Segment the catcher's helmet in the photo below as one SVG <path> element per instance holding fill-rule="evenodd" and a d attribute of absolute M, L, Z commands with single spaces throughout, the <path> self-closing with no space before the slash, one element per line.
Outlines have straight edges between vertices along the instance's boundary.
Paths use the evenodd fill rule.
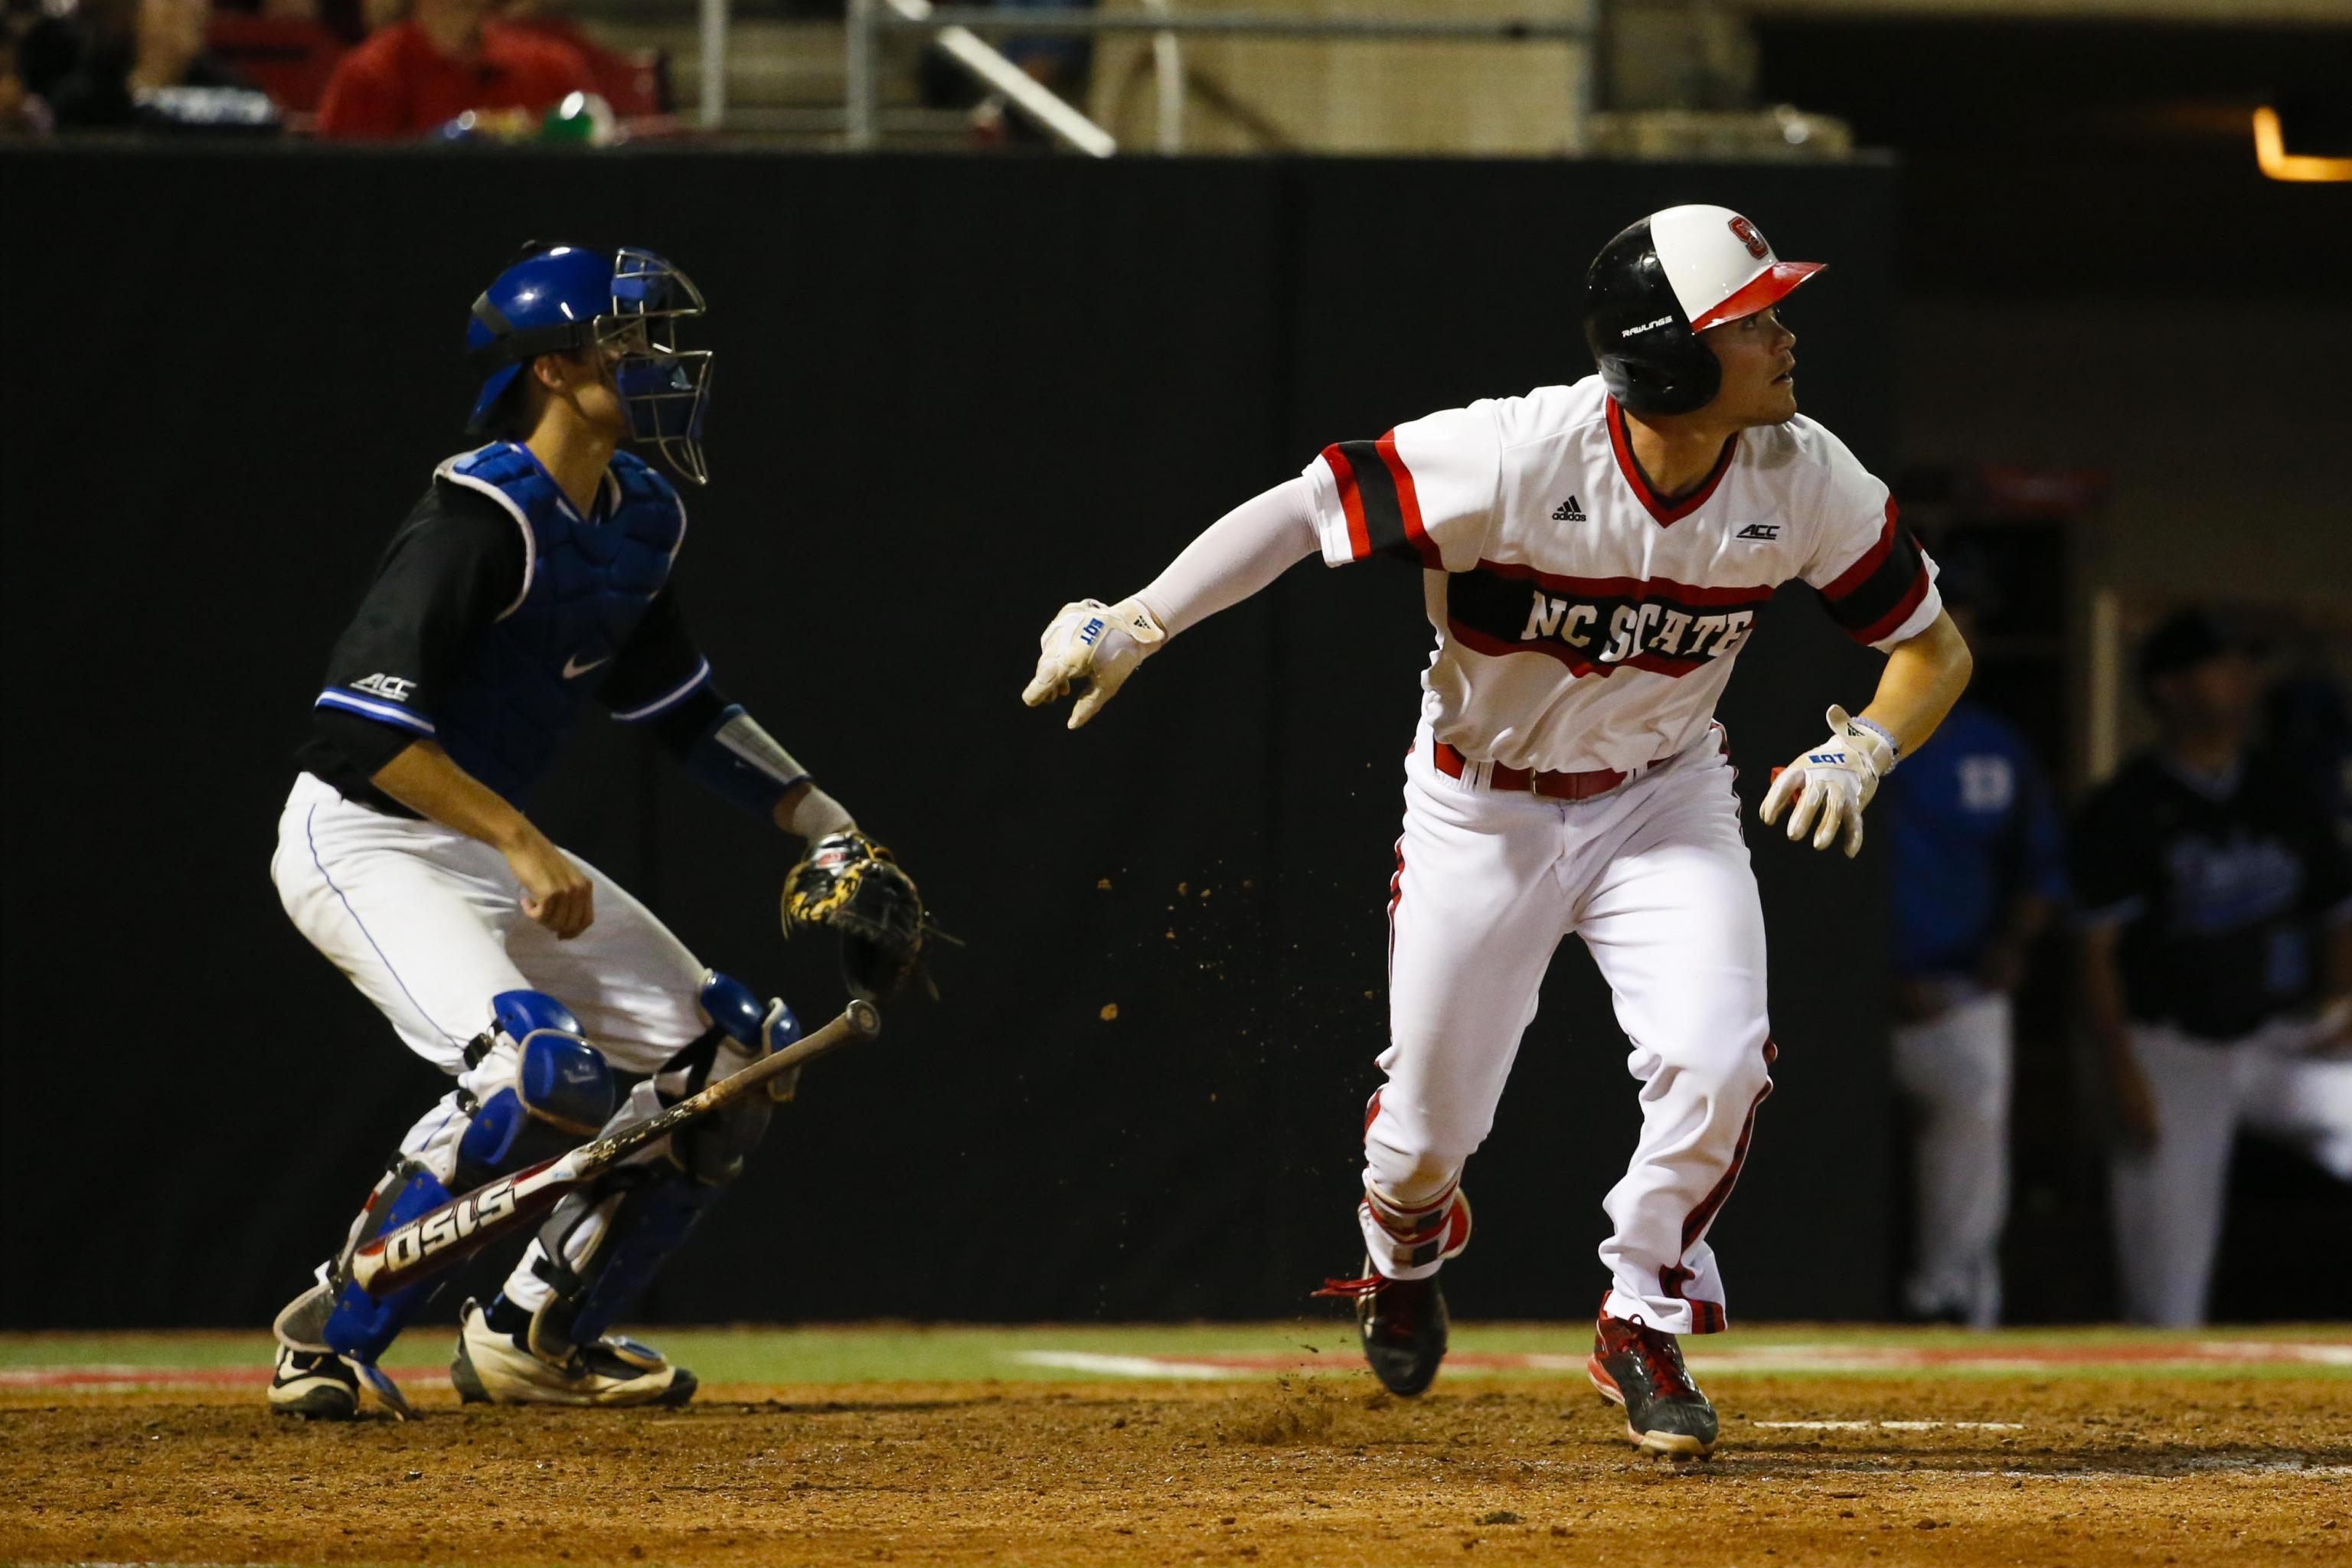
<path fill-rule="evenodd" d="M 1822 263 L 1781 262 L 1750 220 L 1720 205 L 1689 205 L 1663 209 L 1619 232 L 1601 251 L 1588 270 L 1583 311 L 1585 338 L 1611 395 L 1629 412 L 1666 415 L 1694 412 L 1713 399 L 1720 384 L 1720 366 L 1696 333 L 1769 308 L 1822 268 Z"/>
<path fill-rule="evenodd" d="M 475 300 L 468 322 L 466 351 L 483 377 L 468 428 L 480 432 L 524 365 L 539 354 L 602 348 L 610 355 L 614 386 L 629 416 L 635 438 L 653 443 L 677 473 L 697 484 L 708 479 L 700 437 L 710 388 L 711 351 L 680 351 L 675 344 L 676 322 L 705 314 L 704 298 L 688 277 L 656 254 L 629 247 L 610 253 L 562 245 L 532 245 Z"/>

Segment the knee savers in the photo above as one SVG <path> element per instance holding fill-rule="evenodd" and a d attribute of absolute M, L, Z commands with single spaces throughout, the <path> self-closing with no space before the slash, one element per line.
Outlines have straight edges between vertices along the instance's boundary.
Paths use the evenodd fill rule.
<path fill-rule="evenodd" d="M 551 1158 L 591 1138 L 611 1116 L 615 1096 L 613 1074 L 602 1055 L 587 1044 L 574 1016 L 551 995 L 515 990 L 493 998 L 494 1025 L 468 1054 L 477 1064 L 502 1051 L 515 1062 L 511 1079 L 476 1104 L 457 1142 L 454 1174 L 446 1185 L 422 1160 L 398 1158 L 377 1184 L 353 1226 L 336 1275 L 360 1244 L 502 1175 Z M 318 1337 L 331 1351 L 373 1364 L 440 1282 L 424 1281 L 378 1300 L 349 1284 L 341 1285 Z"/>
<path fill-rule="evenodd" d="M 698 1002 L 717 1030 L 736 1048 L 720 1052 L 712 1064 L 719 1076 L 799 1041 L 803 1028 L 790 1008 L 779 998 L 761 1004 L 746 985 L 715 970 L 707 970 L 698 990 Z M 779 1103 L 794 1098 L 799 1075 L 795 1069 L 772 1081 L 769 1097 Z"/>
<path fill-rule="evenodd" d="M 536 991 L 502 992 L 493 999 L 494 1023 L 484 1055 L 510 1050 L 516 1062 L 511 1081 L 482 1100 L 459 1142 L 454 1182 L 457 1192 L 466 1192 L 496 1176 L 551 1157 L 592 1137 L 612 1115 L 615 1098 L 613 1073 L 602 1055 L 587 1043 L 575 1018 L 556 999 Z"/>
<path fill-rule="evenodd" d="M 761 1004 L 744 984 L 717 971 L 706 971 L 698 992 L 700 1005 L 721 1037 L 709 1058 L 689 1074 L 683 1087 L 687 1093 L 698 1091 L 712 1079 L 725 1076 L 800 1039 L 802 1029 L 796 1018 L 780 999 Z M 670 1160 L 684 1173 L 704 1185 L 721 1185 L 740 1175 L 744 1157 L 763 1137 L 774 1100 L 791 1099 L 798 1074 L 788 1073 L 772 1088 L 768 1098 L 756 1097 L 679 1132 L 668 1140 Z"/>

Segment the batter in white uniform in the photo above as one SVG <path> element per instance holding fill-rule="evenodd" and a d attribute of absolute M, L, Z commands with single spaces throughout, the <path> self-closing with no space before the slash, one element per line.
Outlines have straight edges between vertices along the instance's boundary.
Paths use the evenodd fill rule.
<path fill-rule="evenodd" d="M 1796 412 L 1793 343 L 1776 307 L 1819 267 L 1780 261 L 1750 221 L 1722 207 L 1687 205 L 1655 213 L 1616 236 L 1590 269 L 1583 316 L 1598 376 L 1412 420 L 1378 439 L 1328 447 L 1303 472 L 1222 518 L 1133 598 L 1066 605 L 1045 632 L 1030 705 L 1079 690 L 1069 725 L 1084 725 L 1166 641 L 1318 552 L 1334 566 L 1384 553 L 1419 565 L 1436 639 L 1407 769 L 1390 945 L 1391 1038 L 1365 1129 L 1364 1277 L 1327 1288 L 1355 1298 L 1368 1361 L 1388 1388 L 1414 1394 L 1433 1380 L 1445 1348 L 1445 1311 L 1435 1276 L 1471 1235 L 1461 1172 L 1486 1135 L 1555 947 L 1570 931 L 1583 939 L 1612 987 L 1642 1106 L 1643 1131 L 1627 1174 L 1605 1200 L 1615 1231 L 1601 1249 L 1610 1277 L 1590 1371 L 1644 1449 L 1683 1456 L 1709 1451 L 1717 1420 L 1683 1365 L 1675 1335 L 1725 1328 L 1725 1287 L 1706 1235 L 1738 1175 L 1775 1053 L 1766 1009 L 1764 928 L 1716 703 L 1758 612 L 1780 583 L 1802 578 L 1846 632 L 1889 655 L 1874 699 L 1856 715 L 1829 709 L 1830 736 L 1780 773 L 1761 814 L 1819 848 L 1859 849 L 1863 810 L 1896 759 L 1926 740 L 1967 683 L 1970 657 L 1939 605 L 1931 565 L 1896 518 L 1888 492 L 1832 434 Z"/>

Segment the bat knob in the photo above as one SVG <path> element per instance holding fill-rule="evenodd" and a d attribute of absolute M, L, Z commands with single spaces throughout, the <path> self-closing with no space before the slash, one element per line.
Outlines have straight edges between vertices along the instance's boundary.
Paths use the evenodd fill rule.
<path fill-rule="evenodd" d="M 852 1030 L 860 1037 L 869 1038 L 878 1035 L 881 1026 L 878 1010 L 870 1003 L 862 999 L 854 999 L 848 1004 L 845 1015 Z"/>

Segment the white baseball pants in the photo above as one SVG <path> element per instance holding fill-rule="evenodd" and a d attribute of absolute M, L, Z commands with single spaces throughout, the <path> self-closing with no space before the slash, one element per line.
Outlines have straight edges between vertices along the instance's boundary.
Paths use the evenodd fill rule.
<path fill-rule="evenodd" d="M 698 997 L 703 966 L 665 926 L 616 883 L 575 856 L 572 862 L 593 882 L 593 922 L 567 942 L 521 913 L 520 888 L 501 855 L 489 846 L 430 822 L 391 816 L 350 803 L 323 780 L 300 774 L 282 812 L 271 876 L 293 924 L 384 1015 L 405 1045 L 481 1099 L 512 1079 L 511 1054 L 493 1054 L 468 1070 L 462 1056 L 467 1044 L 492 1023 L 491 998 L 504 990 L 532 989 L 552 995 L 573 1012 L 588 1037 L 617 1072 L 651 1075 L 709 1027 Z M 454 1089 L 417 1121 L 399 1146 L 446 1183 L 455 1172 L 457 1142 L 468 1121 Z M 527 1309 L 542 1304 L 549 1288 L 530 1268 L 537 1241 L 508 1281 L 508 1294 Z"/>
<path fill-rule="evenodd" d="M 2011 999 L 2004 993 L 1981 993 L 1960 998 L 1934 1018 L 1898 1026 L 1893 1033 L 1893 1068 L 1897 1086 L 1921 1114 L 1915 1149 L 1916 1260 L 1904 1286 L 1906 1305 L 1921 1318 L 1958 1313 L 1972 1327 L 1990 1330 L 2000 1320 L 2000 1287 L 1998 1249 L 2009 1198 L 2008 1125 L 2013 1058 Z"/>
<path fill-rule="evenodd" d="M 2134 1322 L 2175 1327 L 2197 1326 L 2205 1320 L 2212 1267 L 2223 1222 L 2230 1157 L 2235 1133 L 2242 1128 L 2296 1148 L 2339 1179 L 2352 1182 L 2352 1059 L 2301 1054 L 2302 1026 L 2285 1023 L 2234 1042 L 2200 1041 L 2165 1026 L 2134 1025 L 2128 1044 L 2154 1097 L 2159 1136 L 2151 1151 L 2118 1152 L 2110 1163 L 2110 1194 L 2126 1317 Z M 2265 1292 L 2292 1288 L 2284 1275 L 2262 1281 Z"/>
<path fill-rule="evenodd" d="M 1756 1108 L 1769 1090 L 1764 924 L 1720 731 L 1608 794 L 1576 803 L 1477 787 L 1483 766 L 1457 780 L 1435 769 L 1426 731 L 1408 759 L 1404 821 L 1391 921 L 1390 1046 L 1378 1061 L 1386 1077 L 1365 1135 L 1368 1185 L 1405 1207 L 1442 1195 L 1486 1137 L 1554 949 L 1570 931 L 1583 939 L 1613 993 L 1616 1017 L 1632 1042 L 1627 1068 L 1638 1084 L 1643 1128 L 1627 1173 L 1604 1200 L 1615 1231 L 1599 1252 L 1613 1280 L 1602 1310 L 1675 1333 L 1717 1331 L 1725 1326 L 1724 1289 L 1706 1233 L 1731 1190 L 1748 1144 Z"/>

